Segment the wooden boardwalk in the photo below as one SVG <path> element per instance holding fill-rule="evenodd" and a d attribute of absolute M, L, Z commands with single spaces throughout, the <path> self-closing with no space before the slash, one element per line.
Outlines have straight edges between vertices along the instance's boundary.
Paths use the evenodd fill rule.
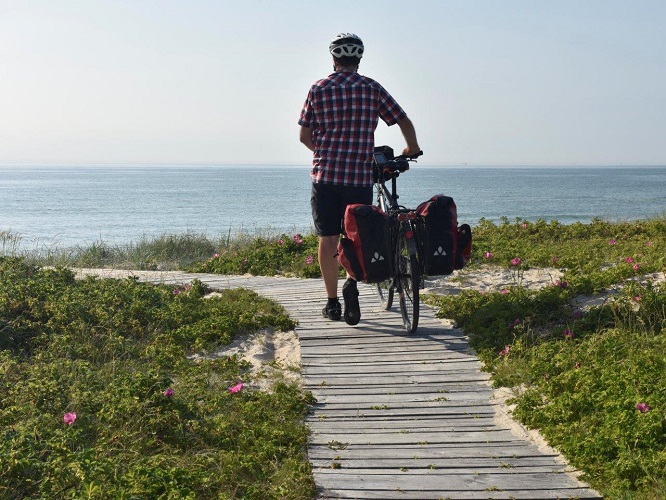
<path fill-rule="evenodd" d="M 236 287 L 250 288 L 281 303 L 299 324 L 296 330 L 300 344 L 304 385 L 316 396 L 317 402 L 307 420 L 311 433 L 309 453 L 320 498 L 391 499 L 514 499 L 602 498 L 599 494 L 574 478 L 566 464 L 554 454 L 545 452 L 496 418 L 496 402 L 486 374 L 460 332 L 442 324 L 427 306 L 422 306 L 419 328 L 415 335 L 406 336 L 396 304 L 393 311 L 381 311 L 371 286 L 359 286 L 362 320 L 356 327 L 326 320 L 321 316 L 323 285 L 320 280 L 308 280 L 168 272 L 133 272 L 133 276 L 153 282 L 184 283 L 196 278 L 217 289 Z M 129 271 L 81 270 L 82 274 L 116 277 L 128 276 Z"/>

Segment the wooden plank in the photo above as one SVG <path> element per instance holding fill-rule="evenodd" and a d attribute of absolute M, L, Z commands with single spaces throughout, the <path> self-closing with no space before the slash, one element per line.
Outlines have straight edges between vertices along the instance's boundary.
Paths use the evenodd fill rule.
<path fill-rule="evenodd" d="M 562 499 L 590 500 L 602 498 L 591 490 L 582 490 L 577 488 L 567 489 L 563 488 L 557 489 L 544 489 L 537 491 L 531 490 L 487 491 L 489 490 L 480 491 L 471 489 L 462 491 L 438 490 L 406 490 L 397 485 L 395 490 L 391 491 L 381 490 L 377 491 L 329 488 L 325 490 L 325 495 L 318 498 L 337 499 L 374 500 L 484 500 L 492 499 L 515 500 Z"/>
<path fill-rule="evenodd" d="M 577 488 L 578 484 L 565 474 L 541 473 L 516 473 L 511 471 L 500 473 L 476 472 L 472 470 L 465 473 L 450 473 L 446 471 L 415 469 L 402 474 L 398 473 L 392 473 L 380 474 L 370 468 L 364 473 L 358 470 L 340 472 L 334 469 L 319 469 L 314 471 L 319 483 L 324 488 L 338 489 L 351 488 L 361 490 L 395 491 L 398 486 L 404 491 L 412 490 L 419 491 L 467 491 L 473 489 L 479 491 L 509 491 L 513 490 L 522 491 L 528 490 L 537 491 L 545 489 L 550 490 L 564 489 L 568 490 Z"/>
<path fill-rule="evenodd" d="M 420 444 L 427 445 L 433 444 L 472 443 L 515 443 L 518 439 L 509 431 L 498 430 L 473 432 L 475 431 L 443 431 L 432 429 L 404 433 L 398 432 L 388 432 L 385 428 L 375 432 L 367 431 L 353 433 L 341 426 L 338 432 L 312 432 L 309 439 L 310 444 L 327 445 L 332 442 L 340 442 L 350 445 L 362 444 L 372 446 L 387 446 L 392 447 L 402 445 L 416 445 Z"/>
<path fill-rule="evenodd" d="M 543 453 L 535 446 L 523 441 L 519 442 L 487 443 L 444 443 L 433 443 L 426 445 L 404 445 L 392 447 L 376 447 L 359 445 L 351 446 L 334 446 L 329 443 L 320 445 L 312 444 L 309 449 L 309 457 L 316 459 L 344 459 L 371 460 L 384 458 L 399 459 L 430 459 L 480 459 L 541 458 L 556 459 L 556 455 Z"/>
<path fill-rule="evenodd" d="M 348 459 L 337 456 L 333 456 L 325 458 L 315 458 L 311 456 L 310 461 L 315 468 L 335 468 L 338 464 L 340 469 L 350 470 L 357 469 L 384 469 L 384 470 L 405 468 L 409 469 L 446 470 L 454 473 L 463 470 L 474 470 L 491 472 L 485 469 L 509 470 L 520 473 L 529 472 L 561 472 L 569 469 L 566 464 L 557 462 L 551 457 L 532 456 L 516 458 L 511 456 L 502 458 L 454 457 L 441 458 L 437 457 L 419 457 Z"/>

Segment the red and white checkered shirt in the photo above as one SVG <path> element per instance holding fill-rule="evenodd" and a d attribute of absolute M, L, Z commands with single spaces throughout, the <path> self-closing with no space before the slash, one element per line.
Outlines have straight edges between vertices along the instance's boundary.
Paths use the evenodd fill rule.
<path fill-rule="evenodd" d="M 311 176 L 313 183 L 363 187 L 372 186 L 372 157 L 374 146 L 374 133 L 380 117 L 389 127 L 407 115 L 393 98 L 378 82 L 354 72 L 346 71 L 337 71 L 328 77 L 315 82 L 310 89 L 299 119 L 299 125 L 312 128 L 315 148 Z"/>

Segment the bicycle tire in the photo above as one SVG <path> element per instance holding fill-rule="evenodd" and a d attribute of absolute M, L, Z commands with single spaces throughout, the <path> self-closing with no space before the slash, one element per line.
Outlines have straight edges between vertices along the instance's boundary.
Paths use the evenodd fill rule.
<path fill-rule="evenodd" d="M 406 331 L 410 334 L 414 333 L 418 326 L 420 301 L 419 297 L 420 279 L 420 267 L 418 259 L 414 253 L 410 254 L 408 240 L 406 231 L 412 231 L 411 239 L 414 237 L 412 228 L 408 226 L 402 226 L 399 231 L 396 252 L 396 261 L 398 270 L 397 285 L 399 296 L 400 309 L 403 321 Z"/>
<path fill-rule="evenodd" d="M 381 307 L 385 310 L 390 310 L 392 306 L 394 297 L 394 291 L 393 280 L 389 278 L 389 279 L 376 284 L 376 292 L 378 296 Z M 389 205 L 388 201 L 381 191 L 378 191 L 377 196 L 377 203 L 381 210 L 388 213 Z"/>

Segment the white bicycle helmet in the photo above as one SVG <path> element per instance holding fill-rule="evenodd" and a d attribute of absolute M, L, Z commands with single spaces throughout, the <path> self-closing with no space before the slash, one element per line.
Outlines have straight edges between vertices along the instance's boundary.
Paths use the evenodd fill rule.
<path fill-rule="evenodd" d="M 364 50 L 364 46 L 360 37 L 351 33 L 341 33 L 332 40 L 329 46 L 329 50 L 332 55 L 337 58 L 346 57 L 355 57 L 361 60 Z"/>

